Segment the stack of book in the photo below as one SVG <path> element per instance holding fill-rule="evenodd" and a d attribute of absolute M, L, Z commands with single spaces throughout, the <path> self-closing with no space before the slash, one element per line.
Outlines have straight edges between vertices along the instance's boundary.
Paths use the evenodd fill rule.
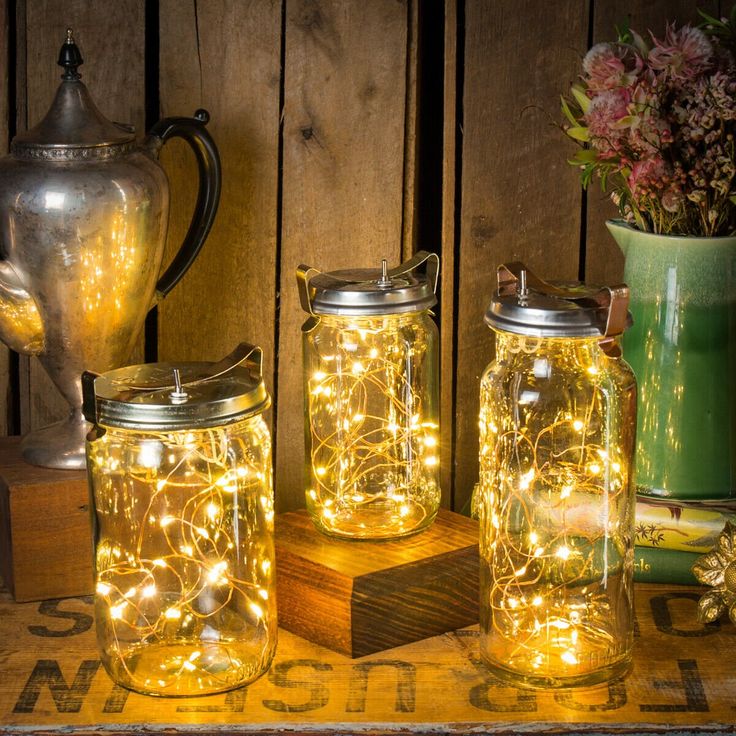
<path fill-rule="evenodd" d="M 736 501 L 685 501 L 670 499 L 659 499 L 638 495 L 636 505 L 636 519 L 634 576 L 636 581 L 647 582 L 685 584 L 698 584 L 690 569 L 698 557 L 711 551 L 727 520 L 736 523 Z"/>

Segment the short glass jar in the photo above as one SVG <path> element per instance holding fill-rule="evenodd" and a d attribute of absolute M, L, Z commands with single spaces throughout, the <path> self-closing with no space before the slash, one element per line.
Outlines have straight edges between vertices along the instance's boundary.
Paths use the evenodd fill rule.
<path fill-rule="evenodd" d="M 261 379 L 261 350 L 243 344 L 221 363 L 150 364 L 117 369 L 99 376 L 84 374 L 85 416 L 95 424 L 87 443 L 87 465 L 93 508 L 96 583 L 95 612 L 98 645 L 106 671 L 116 683 L 145 694 L 168 696 L 202 695 L 232 689 L 254 680 L 267 670 L 274 655 L 277 637 L 274 573 L 273 506 L 270 433 L 261 415 L 271 402 Z"/>
<path fill-rule="evenodd" d="M 479 512 L 481 566 L 480 655 L 496 674 L 520 686 L 561 687 L 590 685 L 622 675 L 631 663 L 634 624 L 633 611 L 634 492 L 630 482 L 636 418 L 636 386 L 633 372 L 621 358 L 616 338 L 627 326 L 628 288 L 596 289 L 578 285 L 554 285 L 539 280 L 520 263 L 499 268 L 499 285 L 485 319 L 496 334 L 496 358 L 482 375 L 480 406 L 480 482 L 476 508 Z"/>
<path fill-rule="evenodd" d="M 307 508 L 318 529 L 332 536 L 364 540 L 397 538 L 419 532 L 433 522 L 440 504 L 439 443 L 438 330 L 428 311 L 436 303 L 437 255 L 420 252 L 413 259 L 394 269 L 366 269 L 321 273 L 303 266 L 297 271 L 302 306 L 311 315 L 303 327 Z M 416 270 L 426 263 L 426 274 Z"/>

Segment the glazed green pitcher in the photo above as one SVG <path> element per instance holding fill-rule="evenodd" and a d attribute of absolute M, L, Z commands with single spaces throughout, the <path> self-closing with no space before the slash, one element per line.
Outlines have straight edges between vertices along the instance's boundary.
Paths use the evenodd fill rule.
<path fill-rule="evenodd" d="M 658 235 L 637 230 L 620 221 L 607 221 L 607 226 L 626 257 L 624 279 L 631 290 L 630 310 L 635 322 L 624 338 L 624 356 L 636 373 L 639 389 L 639 407 L 634 480 L 637 492 L 660 497 L 706 500 L 736 497 L 736 237 L 713 238 Z"/>

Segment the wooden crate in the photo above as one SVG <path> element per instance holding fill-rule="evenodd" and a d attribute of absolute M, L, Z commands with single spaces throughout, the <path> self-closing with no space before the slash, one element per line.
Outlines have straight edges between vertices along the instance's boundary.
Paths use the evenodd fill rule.
<path fill-rule="evenodd" d="M 280 626 L 310 640 L 352 657 L 363 656 L 478 622 L 478 525 L 474 520 L 442 509 L 434 524 L 425 532 L 401 540 L 377 542 L 341 541 L 327 537 L 316 530 L 306 511 L 281 514 L 276 521 L 277 595 Z"/>
<path fill-rule="evenodd" d="M 20 455 L 20 437 L 0 438 L 0 573 L 17 601 L 28 601 L 89 594 L 93 588 L 92 543 L 86 472 L 45 469 L 27 464 Z"/>
<path fill-rule="evenodd" d="M 95 644 L 93 609 L 90 598 L 18 605 L 0 593 L 0 735 L 26 736 L 31 733 L 48 736 L 157 734 L 210 736 L 228 734 L 397 734 L 494 734 L 498 736 L 568 734 L 651 734 L 733 733 L 736 672 L 731 654 L 736 650 L 736 627 L 726 622 L 704 626 L 695 621 L 698 590 L 673 586 L 637 585 L 635 595 L 637 626 L 632 674 L 607 685 L 573 691 L 523 690 L 508 686 L 491 675 L 480 662 L 477 626 L 354 660 L 281 630 L 276 656 L 268 674 L 248 686 L 225 694 L 199 698 L 154 698 L 132 693 L 112 683 L 103 668 Z"/>

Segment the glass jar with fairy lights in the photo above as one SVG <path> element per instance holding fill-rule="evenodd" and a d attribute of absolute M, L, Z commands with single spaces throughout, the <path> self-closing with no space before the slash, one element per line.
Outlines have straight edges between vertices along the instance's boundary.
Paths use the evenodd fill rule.
<path fill-rule="evenodd" d="M 480 616 L 480 652 L 495 674 L 521 686 L 564 687 L 588 685 L 618 676 L 630 666 L 633 640 L 633 588 L 634 497 L 630 479 L 635 434 L 636 390 L 634 374 L 621 357 L 617 339 L 627 326 L 628 289 L 624 286 L 605 288 L 547 283 L 534 276 L 523 264 L 513 263 L 498 269 L 498 289 L 484 318 L 496 337 L 496 358 L 482 375 L 480 395 L 480 479 L 475 506 L 480 518 L 481 585 Z"/>
<path fill-rule="evenodd" d="M 114 682 L 144 694 L 168 696 L 203 695 L 239 687 L 266 672 L 274 655 L 277 635 L 274 590 L 273 504 L 270 433 L 261 415 L 271 402 L 261 377 L 261 350 L 243 343 L 220 363 L 148 364 L 117 369 L 100 375 L 83 374 L 85 417 L 95 425 L 87 440 L 87 462 L 93 509 L 96 584 L 95 611 L 98 644 L 104 666 Z"/>
<path fill-rule="evenodd" d="M 368 540 L 403 537 L 423 530 L 433 522 L 440 504 L 439 449 L 438 331 L 429 310 L 436 302 L 438 259 L 436 255 L 419 251 L 414 258 L 394 268 L 357 269 L 323 273 L 302 265 L 297 272 L 302 307 L 310 316 L 303 327 L 306 463 L 306 506 L 318 530 L 337 537 Z"/>

